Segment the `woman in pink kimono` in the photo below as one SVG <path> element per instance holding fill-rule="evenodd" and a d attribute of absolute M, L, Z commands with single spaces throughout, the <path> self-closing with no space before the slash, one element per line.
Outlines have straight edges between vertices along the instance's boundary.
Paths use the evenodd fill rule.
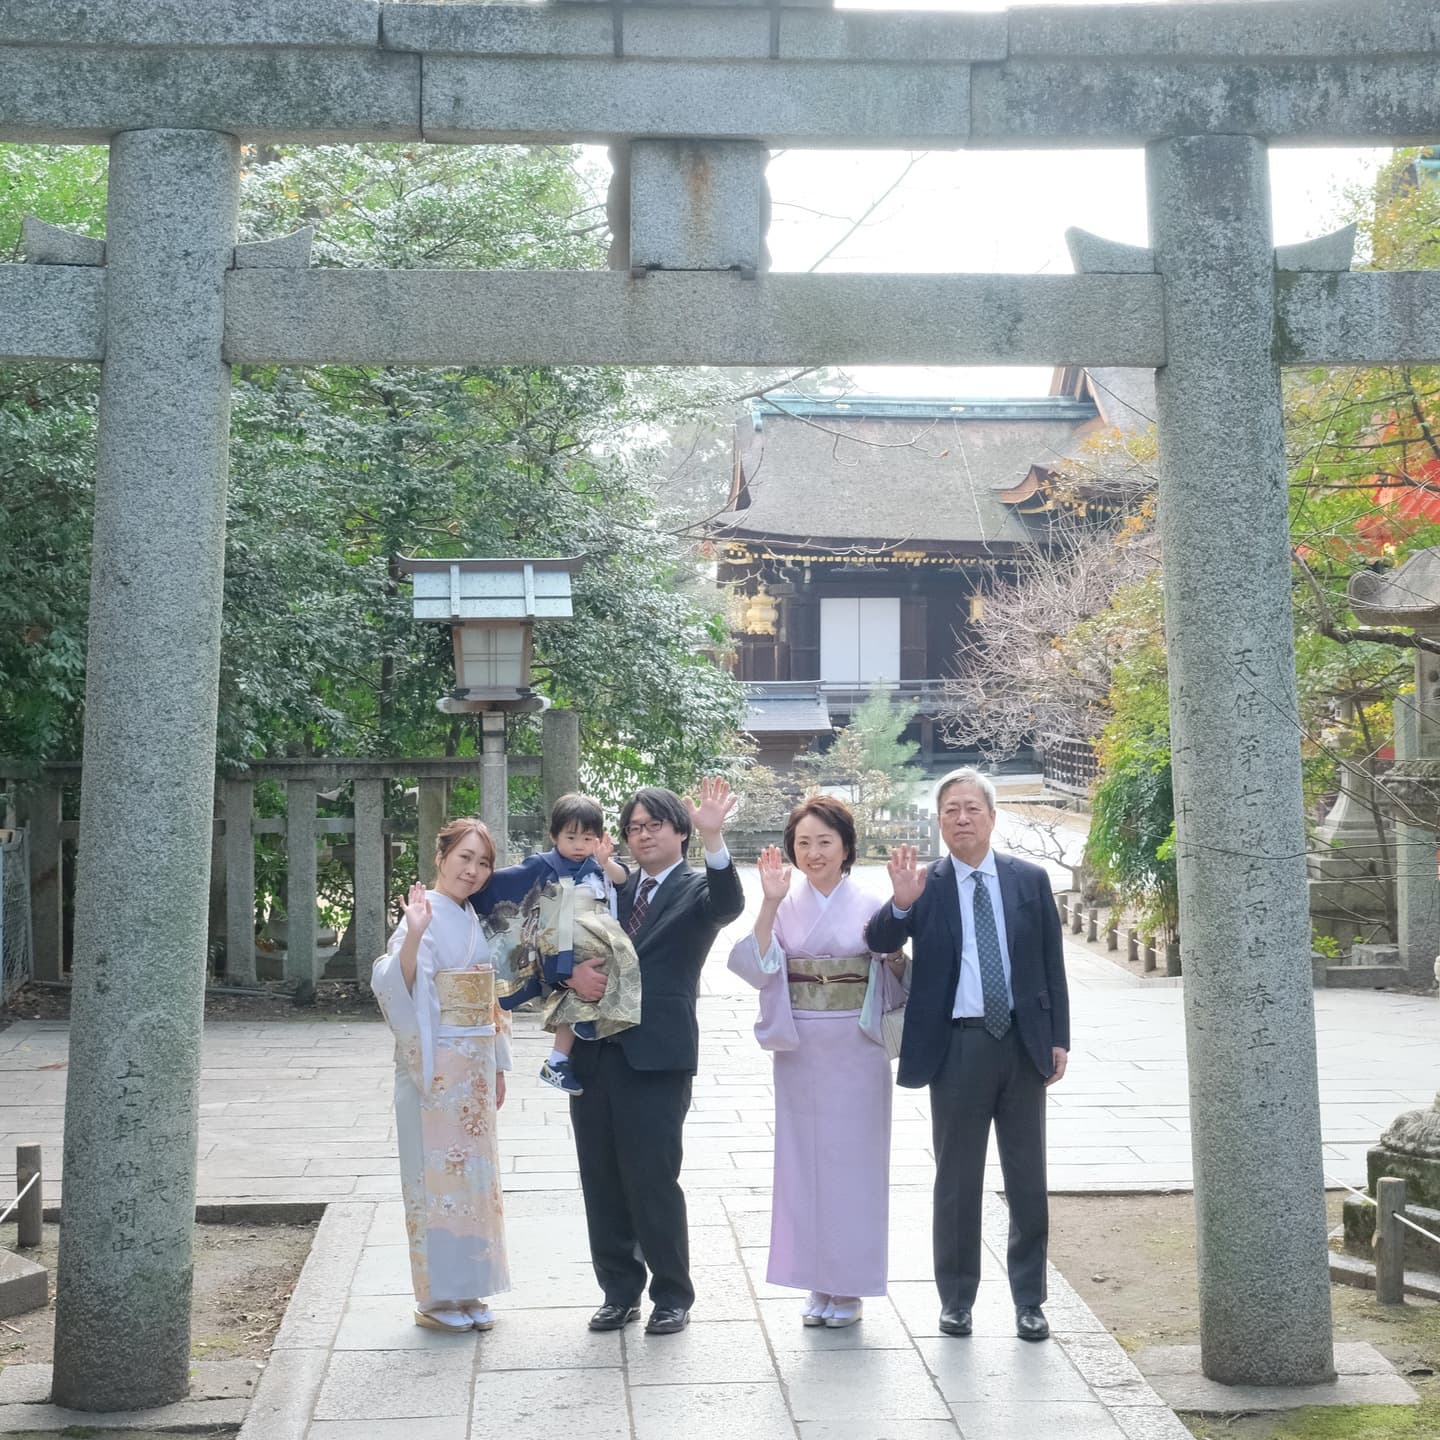
<path fill-rule="evenodd" d="M 801 1316 L 805 1325 L 841 1328 L 861 1320 L 864 1296 L 884 1296 L 887 1285 L 888 1197 L 892 1077 L 881 1034 L 881 1014 L 904 1003 L 905 956 L 873 957 L 864 941 L 864 928 L 877 903 L 849 877 L 856 857 L 854 819 L 846 805 L 829 797 L 816 795 L 792 810 L 784 836 L 784 854 L 770 846 L 758 859 L 764 899 L 753 932 L 733 948 L 728 967 L 761 992 L 756 1038 L 773 1056 L 776 1115 L 771 1237 L 767 1280 L 810 1292 Z M 802 877 L 792 885 L 792 865 Z"/>
<path fill-rule="evenodd" d="M 509 1018 L 497 1005 L 489 943 L 468 898 L 489 883 L 496 850 L 487 828 L 476 819 L 449 822 L 437 839 L 435 888 L 411 887 L 402 919 L 372 971 L 372 987 L 395 1037 L 395 1110 L 405 1218 L 415 1298 L 414 1323 L 427 1328 L 454 1332 L 491 1329 L 495 1318 L 485 1298 L 509 1289 L 496 1115 L 505 1098 L 506 1071 L 510 1068 Z"/>

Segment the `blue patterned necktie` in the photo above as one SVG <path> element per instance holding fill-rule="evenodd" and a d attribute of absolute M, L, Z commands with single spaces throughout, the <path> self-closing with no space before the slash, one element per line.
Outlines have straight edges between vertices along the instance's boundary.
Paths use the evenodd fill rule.
<path fill-rule="evenodd" d="M 972 872 L 973 888 L 973 918 L 978 962 L 982 988 L 985 1030 L 998 1040 L 1006 1034 L 1011 1025 L 1002 957 L 989 889 L 979 870 Z"/>

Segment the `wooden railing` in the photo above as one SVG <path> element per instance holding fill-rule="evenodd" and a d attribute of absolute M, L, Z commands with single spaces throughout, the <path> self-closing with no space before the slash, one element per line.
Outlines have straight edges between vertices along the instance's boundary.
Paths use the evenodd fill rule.
<path fill-rule="evenodd" d="M 1070 739 L 1045 746 L 1042 764 L 1044 778 L 1047 785 L 1077 795 L 1088 796 L 1099 774 L 1099 761 L 1092 742 L 1081 739 Z"/>

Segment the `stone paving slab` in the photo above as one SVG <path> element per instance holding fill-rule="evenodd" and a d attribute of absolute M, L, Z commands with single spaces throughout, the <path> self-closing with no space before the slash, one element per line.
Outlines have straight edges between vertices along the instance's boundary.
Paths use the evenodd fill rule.
<path fill-rule="evenodd" d="M 387 1440 L 479 1440 L 503 1429 L 509 1440 L 548 1440 L 557 1433 L 579 1433 L 619 1440 L 733 1440 L 733 1436 L 860 1440 L 963 1440 L 1056 1434 L 1087 1440 L 1181 1440 L 1186 1433 L 1061 1275 L 1050 1271 L 1052 1342 L 1028 1345 L 1007 1332 L 1014 1313 L 1000 1272 L 1008 1217 L 998 1199 L 986 1203 L 985 1280 L 976 1308 L 977 1334 L 968 1341 L 939 1337 L 932 1325 L 939 1306 L 932 1287 L 918 1280 L 895 1282 L 896 1297 L 869 1300 L 862 1324 L 839 1332 L 801 1326 L 798 1295 L 757 1281 L 749 1239 L 767 1217 L 768 1197 L 739 1194 L 707 1207 L 695 1234 L 708 1259 L 696 1269 L 698 1297 L 690 1328 L 674 1337 L 647 1337 L 639 1327 L 595 1336 L 584 1325 L 598 1297 L 589 1264 L 578 1196 L 554 1196 L 545 1214 L 513 1217 L 508 1229 L 517 1290 L 495 1300 L 498 1326 L 487 1334 L 446 1335 L 413 1327 L 399 1207 L 392 1202 L 338 1205 L 321 1228 L 292 1303 L 305 1319 L 287 1327 L 288 1348 L 276 1349 L 240 1440 Z M 928 1217 L 928 1197 L 904 1191 L 892 1206 L 892 1243 L 898 1255 Z"/>

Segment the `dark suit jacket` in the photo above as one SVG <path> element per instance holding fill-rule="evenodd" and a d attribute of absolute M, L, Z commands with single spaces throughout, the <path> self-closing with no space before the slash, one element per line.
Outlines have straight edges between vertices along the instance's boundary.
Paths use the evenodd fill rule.
<path fill-rule="evenodd" d="M 745 902 L 740 880 L 733 863 L 722 869 L 696 869 L 683 864 L 669 874 L 651 898 L 649 911 L 634 941 L 640 967 L 642 996 L 641 1023 L 616 1035 L 630 1065 L 637 1070 L 678 1070 L 694 1073 L 698 1063 L 697 991 L 701 971 L 719 930 L 742 914 Z M 636 869 L 618 895 L 618 918 L 623 926 L 629 917 L 643 872 Z M 576 1058 L 596 1047 L 577 1045 Z"/>
<path fill-rule="evenodd" d="M 961 957 L 962 927 L 956 876 L 949 855 L 930 865 L 926 886 L 904 919 L 894 917 L 889 900 L 874 913 L 867 927 L 867 942 L 875 952 L 897 951 L 908 937 L 914 940 L 911 982 L 897 1079 L 900 1085 L 915 1088 L 926 1086 L 940 1070 L 947 1052 Z M 1061 928 L 1049 878 L 1041 866 L 995 851 L 1009 953 L 1016 1025 L 1024 1050 L 1043 1076 L 1053 1073 L 1053 1048 L 1070 1049 L 1069 1010 Z"/>

